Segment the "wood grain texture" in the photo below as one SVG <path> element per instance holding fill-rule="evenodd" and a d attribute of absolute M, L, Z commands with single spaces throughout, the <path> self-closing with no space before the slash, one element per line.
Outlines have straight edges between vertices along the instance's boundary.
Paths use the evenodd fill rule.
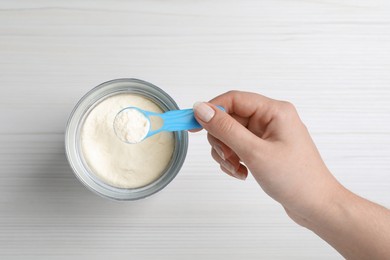
<path fill-rule="evenodd" d="M 189 152 L 184 166 L 177 178 L 163 191 L 145 200 L 127 203 L 106 200 L 88 191 L 74 176 L 66 160 L 63 141 L 66 121 L 75 104 L 88 90 L 106 80 L 124 77 L 140 78 L 158 85 L 171 95 L 181 107 L 190 107 L 196 100 L 207 100 L 230 89 L 249 90 L 295 103 L 330 169 L 343 184 L 365 197 L 390 208 L 390 2 L 378 0 L 367 1 L 335 0 L 178 1 L 29 1 L 0 1 L 0 259 L 7 259 L 240 259 L 341 259 L 337 252 L 309 231 L 295 225 L 285 214 L 281 207 L 262 192 L 251 177 L 245 182 L 236 181 L 221 173 L 211 159 L 204 132 L 191 135 Z"/>

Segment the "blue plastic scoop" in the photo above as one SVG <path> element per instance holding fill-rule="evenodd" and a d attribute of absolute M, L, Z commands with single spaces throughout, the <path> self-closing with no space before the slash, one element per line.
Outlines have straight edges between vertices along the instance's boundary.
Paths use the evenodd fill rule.
<path fill-rule="evenodd" d="M 195 120 L 193 109 L 174 110 L 163 113 L 157 113 L 148 111 L 135 107 L 127 107 L 118 112 L 114 120 L 114 131 L 118 138 L 124 142 L 132 144 L 138 143 L 147 138 L 164 131 L 170 131 L 168 132 L 187 130 L 201 128 L 201 125 Z M 151 117 L 158 117 L 162 123 L 162 125 L 158 129 L 152 130 L 152 122 Z M 223 111 L 225 111 L 223 107 L 219 106 L 217 107 Z"/>

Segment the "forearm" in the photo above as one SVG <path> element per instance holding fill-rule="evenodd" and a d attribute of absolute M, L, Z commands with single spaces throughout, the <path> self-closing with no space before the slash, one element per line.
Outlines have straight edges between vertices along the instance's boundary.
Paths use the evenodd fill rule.
<path fill-rule="evenodd" d="M 330 244 L 347 259 L 390 259 L 390 210 L 362 198 L 354 194 L 341 186 L 336 192 L 333 192 L 329 207 L 326 212 L 322 212 L 322 214 L 314 215 L 307 221 L 306 226 Z"/>

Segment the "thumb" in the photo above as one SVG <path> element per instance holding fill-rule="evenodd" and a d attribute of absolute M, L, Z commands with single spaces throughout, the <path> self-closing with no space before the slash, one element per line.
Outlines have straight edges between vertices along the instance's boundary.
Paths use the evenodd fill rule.
<path fill-rule="evenodd" d="M 196 102 L 193 107 L 195 117 L 201 126 L 216 138 L 228 146 L 244 161 L 248 160 L 253 154 L 255 144 L 259 142 L 260 139 L 237 121 L 227 113 L 221 110 L 212 104 L 203 102 Z"/>

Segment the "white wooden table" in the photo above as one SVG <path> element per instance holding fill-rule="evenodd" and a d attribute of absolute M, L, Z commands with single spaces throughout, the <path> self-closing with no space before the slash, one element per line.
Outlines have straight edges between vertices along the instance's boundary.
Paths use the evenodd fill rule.
<path fill-rule="evenodd" d="M 0 259 L 341 259 L 337 252 L 309 231 L 296 225 L 287 217 L 282 208 L 262 191 L 251 176 L 246 182 L 237 181 L 221 173 L 210 157 L 205 132 L 190 135 L 189 155 L 178 177 L 161 192 L 147 199 L 135 202 L 117 202 L 104 199 L 87 190 L 74 176 L 66 160 L 64 149 L 64 131 L 67 119 L 76 102 L 91 88 L 107 80 L 124 77 L 140 78 L 160 86 L 174 98 L 182 108 L 191 107 L 196 100 L 206 100 L 231 89 L 254 91 L 279 99 L 291 100 L 296 105 L 330 169 L 344 185 L 366 198 L 390 207 L 390 2 L 386 0 L 329 0 L 177 1 L 47 1 L 3 1 L 0 6 Z"/>

